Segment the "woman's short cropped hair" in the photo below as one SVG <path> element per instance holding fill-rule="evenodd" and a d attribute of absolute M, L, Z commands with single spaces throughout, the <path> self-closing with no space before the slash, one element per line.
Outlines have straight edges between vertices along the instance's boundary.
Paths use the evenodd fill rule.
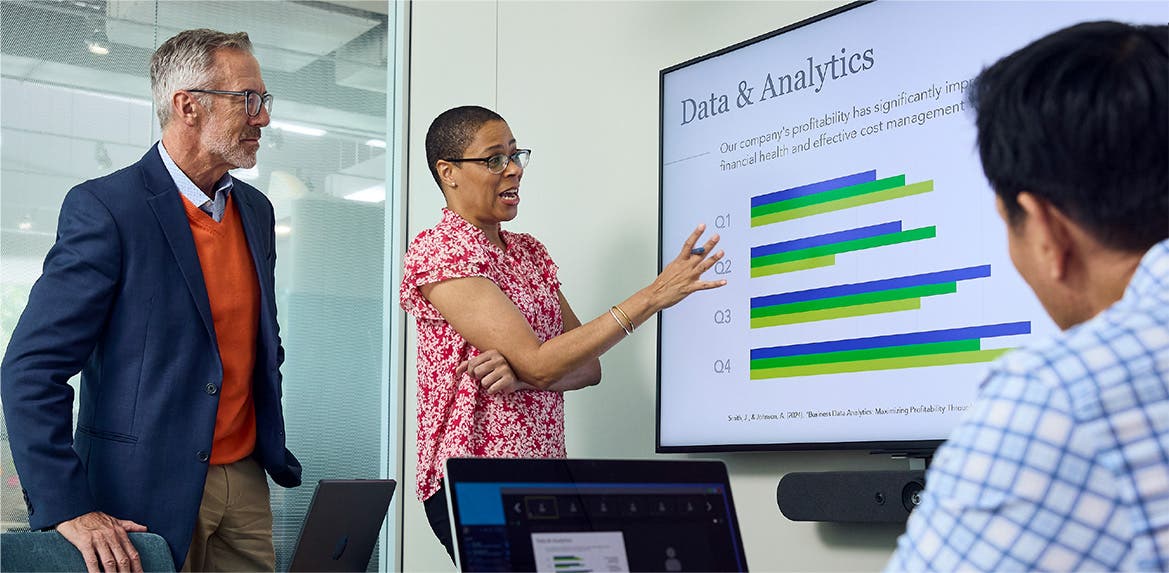
<path fill-rule="evenodd" d="M 432 176 L 441 189 L 441 184 L 436 165 L 439 160 L 453 158 L 460 158 L 474 139 L 478 131 L 483 125 L 492 121 L 504 121 L 502 117 L 494 111 L 478 106 L 461 106 L 447 110 L 434 119 L 427 132 L 425 143 L 427 162 Z"/>

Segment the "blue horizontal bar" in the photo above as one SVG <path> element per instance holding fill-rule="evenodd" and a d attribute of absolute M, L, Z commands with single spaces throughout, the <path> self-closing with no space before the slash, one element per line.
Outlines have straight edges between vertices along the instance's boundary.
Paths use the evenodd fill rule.
<path fill-rule="evenodd" d="M 806 196 L 876 180 L 876 170 L 863 172 L 787 189 L 758 196 L 752 197 L 751 202 L 751 207 L 755 207 L 790 199 Z"/>
<path fill-rule="evenodd" d="M 753 247 L 750 252 L 751 258 L 833 244 L 851 240 L 862 239 L 899 232 L 903 229 L 900 221 L 881 224 L 797 239 L 788 241 Z"/>
<path fill-rule="evenodd" d="M 991 265 L 973 267 L 865 282 L 839 285 L 752 298 L 750 308 L 756 308 L 859 294 L 911 287 L 960 281 L 991 276 Z"/>
<path fill-rule="evenodd" d="M 832 352 L 892 347 L 927 343 L 944 342 L 1025 334 L 1031 333 L 1030 322 L 1015 322 L 980 326 L 910 333 L 792 345 L 752 349 L 749 359 L 771 358 L 817 354 Z"/>

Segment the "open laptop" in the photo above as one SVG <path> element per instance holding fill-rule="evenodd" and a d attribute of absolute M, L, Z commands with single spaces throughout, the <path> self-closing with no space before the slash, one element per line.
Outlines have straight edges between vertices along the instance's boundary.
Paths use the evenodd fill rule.
<path fill-rule="evenodd" d="M 460 458 L 447 460 L 445 478 L 457 566 L 463 571 L 526 571 L 570 573 L 589 571 L 748 571 L 726 469 L 721 461 L 575 460 Z"/>
<path fill-rule="evenodd" d="M 345 572 L 365 572 L 367 568 L 396 486 L 395 479 L 371 479 L 367 480 L 320 480 L 316 487 L 288 571 Z"/>

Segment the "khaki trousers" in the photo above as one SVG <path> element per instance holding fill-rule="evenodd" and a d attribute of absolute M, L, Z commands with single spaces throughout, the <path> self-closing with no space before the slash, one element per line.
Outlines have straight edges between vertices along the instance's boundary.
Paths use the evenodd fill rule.
<path fill-rule="evenodd" d="M 210 466 L 190 548 L 182 572 L 232 571 L 275 571 L 275 555 L 273 541 L 273 520 L 270 506 L 268 482 L 261 466 L 251 456 L 230 464 Z"/>

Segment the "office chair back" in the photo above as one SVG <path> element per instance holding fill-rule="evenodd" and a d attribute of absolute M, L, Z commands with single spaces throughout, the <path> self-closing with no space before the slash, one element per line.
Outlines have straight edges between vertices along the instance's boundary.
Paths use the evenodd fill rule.
<path fill-rule="evenodd" d="M 56 531 L 41 532 L 7 532 L 0 534 L 0 572 L 40 572 L 85 571 L 86 567 L 80 552 Z M 130 533 L 130 538 L 139 553 L 143 570 L 149 572 L 175 572 L 175 566 L 167 543 L 161 536 L 151 533 Z"/>

